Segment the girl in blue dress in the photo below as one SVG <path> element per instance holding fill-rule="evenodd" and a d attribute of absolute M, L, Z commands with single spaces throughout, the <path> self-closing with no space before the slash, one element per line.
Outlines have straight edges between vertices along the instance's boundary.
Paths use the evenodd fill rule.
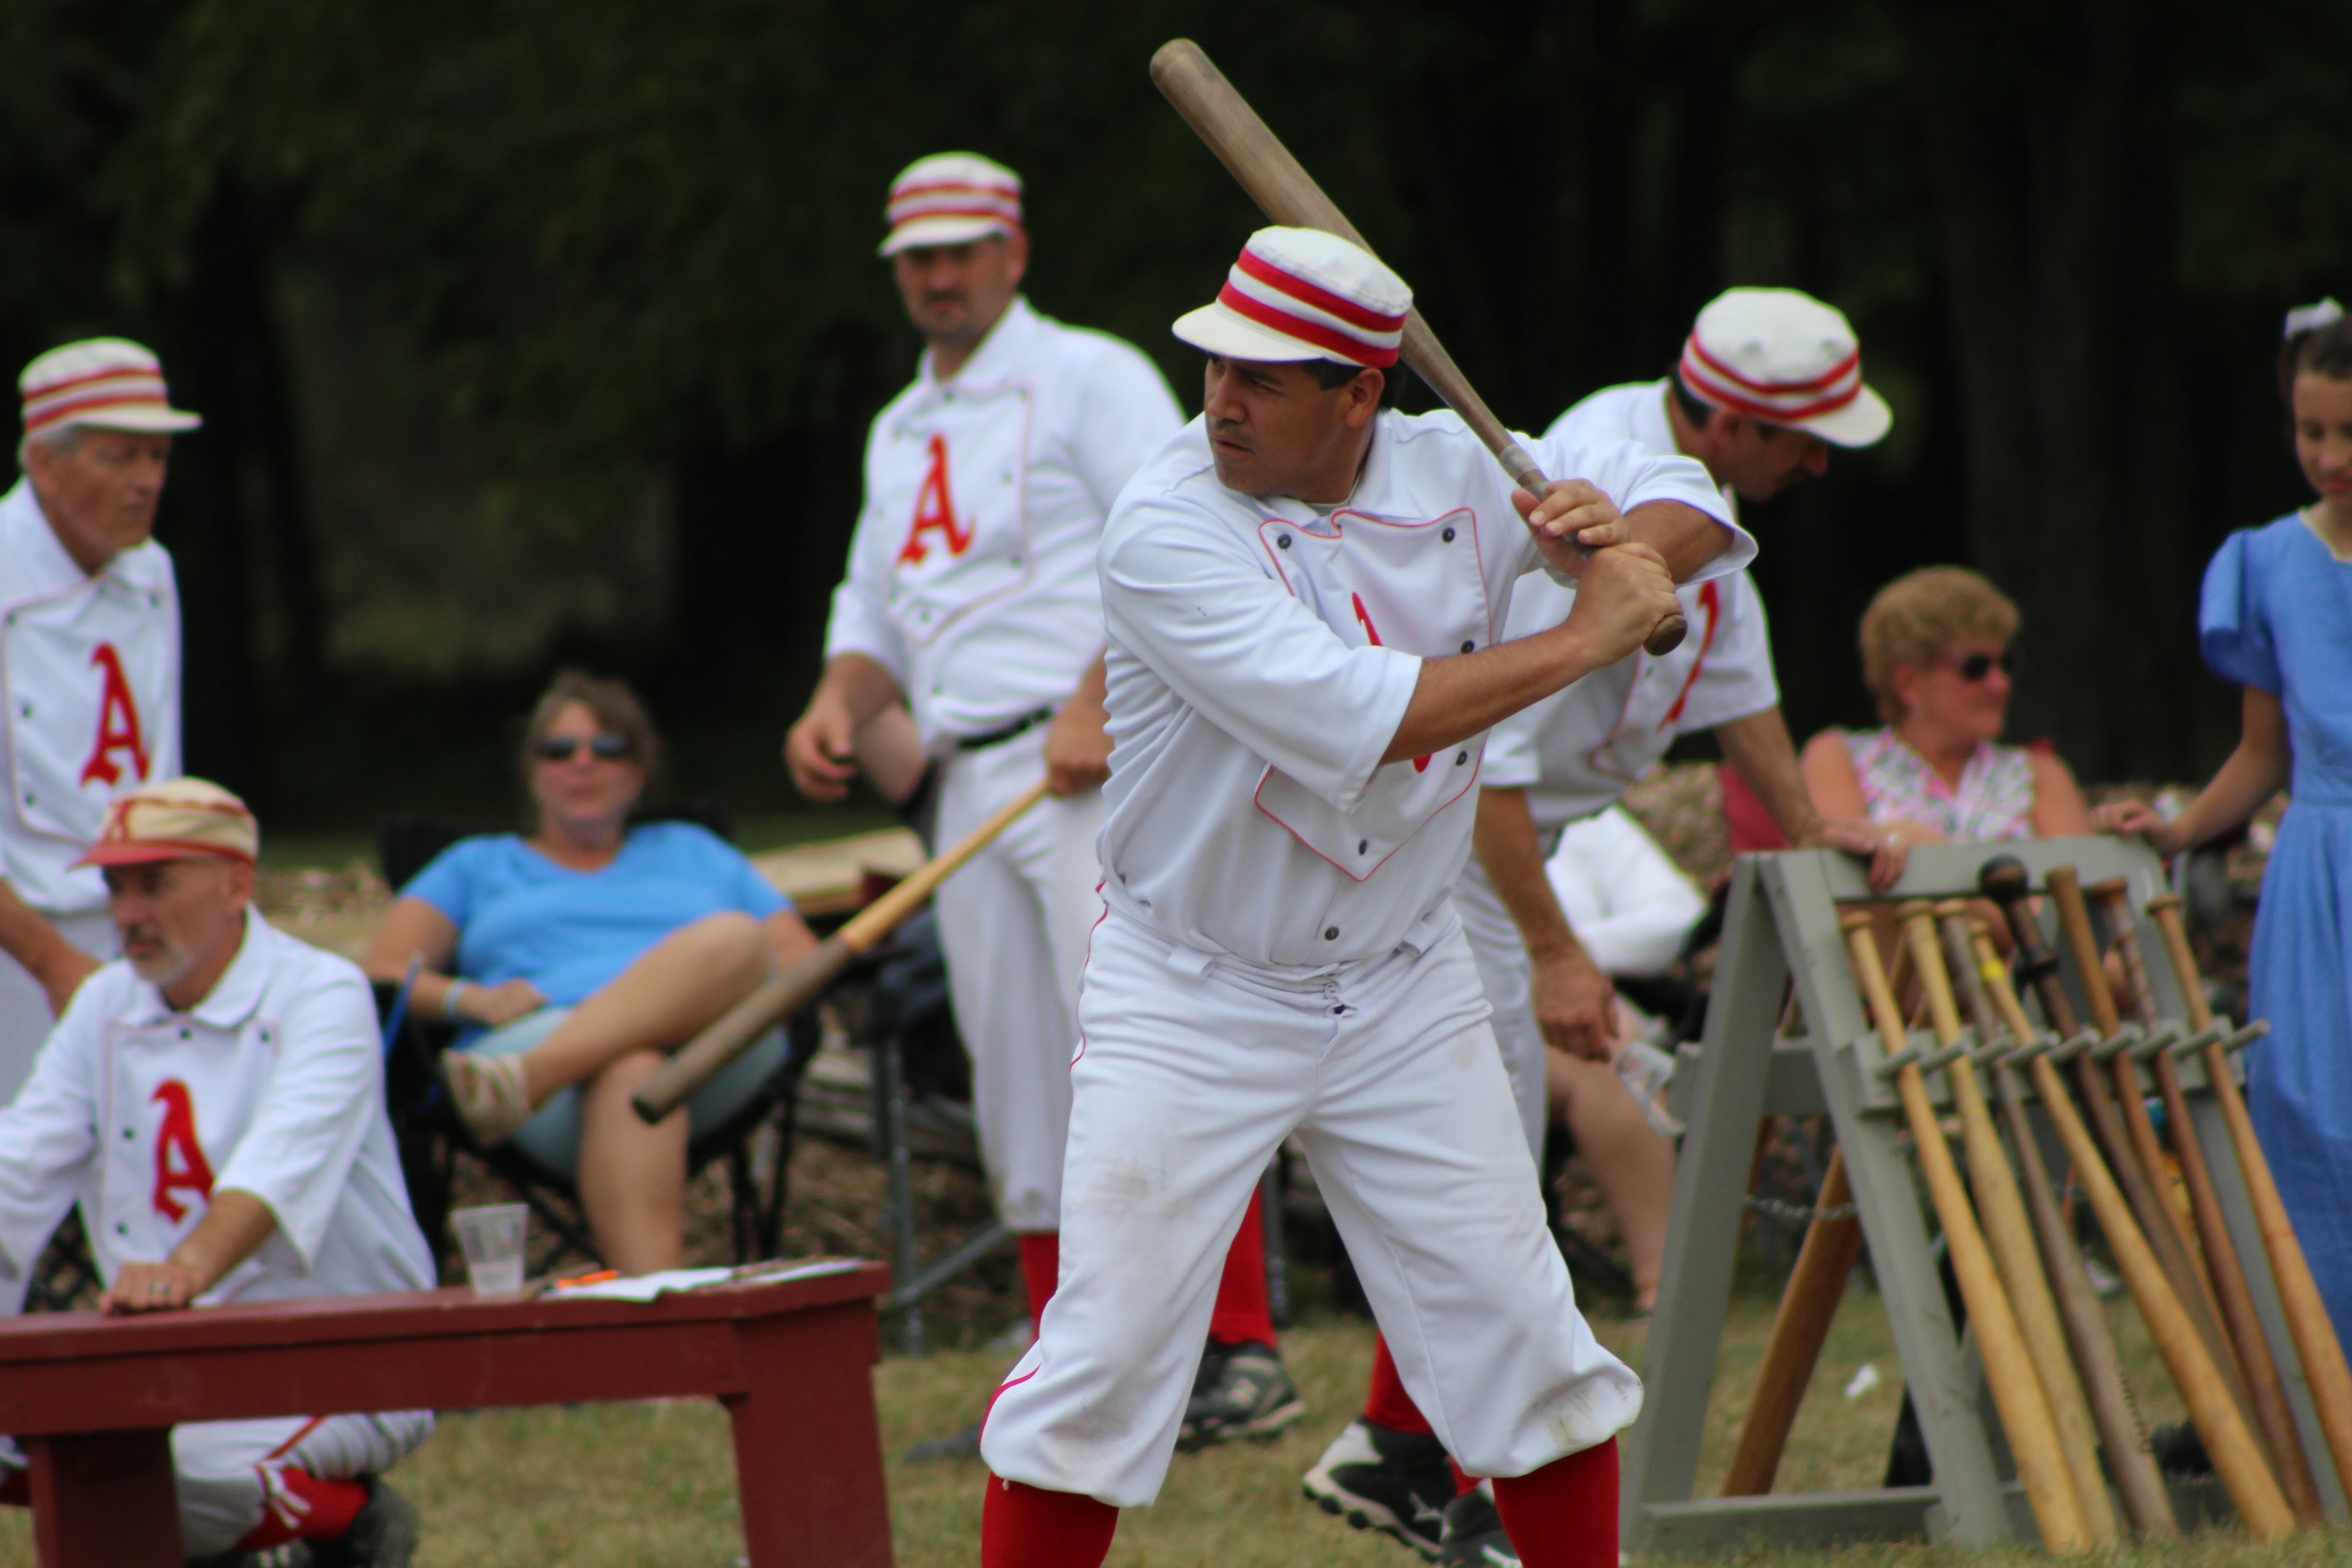
<path fill-rule="evenodd" d="M 2299 462 L 2317 498 L 2310 507 L 2227 539 L 2206 573 L 2200 609 L 2200 642 L 2210 668 L 2242 687 L 2242 739 L 2220 772 L 2179 817 L 2167 824 L 2149 807 L 2131 802 L 2102 808 L 2100 826 L 2144 836 L 2161 854 L 2177 855 L 2242 824 L 2282 786 L 2292 799 L 2267 864 L 2252 952 L 2252 1013 L 2271 1022 L 2269 1039 L 2252 1052 L 2249 1100 L 2257 1131 L 2340 1336 L 2352 1338 L 2352 321 L 2330 300 L 2291 314 L 2280 369 Z"/>

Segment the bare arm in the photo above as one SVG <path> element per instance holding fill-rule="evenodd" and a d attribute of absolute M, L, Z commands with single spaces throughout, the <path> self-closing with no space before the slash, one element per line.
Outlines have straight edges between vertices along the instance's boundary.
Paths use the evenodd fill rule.
<path fill-rule="evenodd" d="M 61 1017 L 80 982 L 100 966 L 99 962 L 73 946 L 37 911 L 23 901 L 10 883 L 0 880 L 0 946 L 42 984 L 53 1014 Z"/>
<path fill-rule="evenodd" d="M 1780 710 L 1776 707 L 1716 726 L 1714 732 L 1728 762 L 1756 795 L 1793 847 L 1837 849 L 1869 861 L 1871 887 L 1883 892 L 1900 878 L 1908 850 L 1899 838 L 1870 824 L 1860 809 L 1834 818 L 1824 814 L 1809 790 Z M 1860 806 L 1859 786 L 1854 789 L 1854 805 Z"/>
<path fill-rule="evenodd" d="M 2084 835 L 2094 831 L 2091 816 L 2070 768 L 2055 755 L 2040 752 L 2027 753 L 2036 788 L 2032 817 L 2036 837 L 2048 838 Z"/>
<path fill-rule="evenodd" d="M 127 1262 L 101 1300 L 101 1310 L 110 1315 L 175 1310 L 188 1306 L 257 1251 L 277 1228 L 276 1215 L 260 1197 L 238 1189 L 224 1188 L 211 1194 L 204 1218 L 163 1263 Z"/>
<path fill-rule="evenodd" d="M 2095 820 L 2100 830 L 2143 837 L 2162 855 L 2172 856 L 2192 848 L 2242 824 L 2290 782 L 2293 762 L 2291 739 L 2279 696 L 2248 685 L 2242 689 L 2242 740 L 2216 775 L 2178 818 L 2168 824 L 2153 807 L 2139 802 L 2119 802 L 2099 808 Z"/>
<path fill-rule="evenodd" d="M 904 699 L 896 679 L 881 663 L 862 653 L 837 654 L 829 663 L 803 713 L 788 732 L 784 748 L 786 764 L 802 794 L 815 801 L 831 803 L 843 797 L 856 772 L 855 754 L 857 733 L 883 709 Z"/>
<path fill-rule="evenodd" d="M 766 919 L 762 926 L 772 946 L 779 969 L 787 967 L 819 945 L 817 939 L 794 910 L 781 910 Z"/>
<path fill-rule="evenodd" d="M 1106 658 L 1099 653 L 1088 667 L 1076 689 L 1057 712 L 1045 739 L 1044 755 L 1051 794 L 1065 797 L 1099 787 L 1108 778 L 1111 741 L 1108 731 Z"/>
<path fill-rule="evenodd" d="M 1614 1030 L 1614 991 L 1608 976 L 1598 968 L 1575 936 L 1547 873 L 1538 837 L 1523 788 L 1490 788 L 1480 791 L 1474 835 L 1475 848 L 1490 882 L 1518 929 L 1530 961 L 1535 1016 L 1547 1043 L 1587 1060 L 1609 1060 Z"/>
<path fill-rule="evenodd" d="M 527 981 L 516 978 L 494 986 L 462 981 L 448 973 L 458 940 L 458 929 L 439 909 L 421 899 L 404 897 L 394 900 L 359 961 L 361 969 L 373 980 L 394 984 L 406 980 L 412 962 L 423 960 L 410 995 L 410 1006 L 421 1015 L 474 1022 L 497 1026 L 545 1006 L 547 998 Z M 455 1013 L 449 1006 L 453 988 L 458 988 Z"/>

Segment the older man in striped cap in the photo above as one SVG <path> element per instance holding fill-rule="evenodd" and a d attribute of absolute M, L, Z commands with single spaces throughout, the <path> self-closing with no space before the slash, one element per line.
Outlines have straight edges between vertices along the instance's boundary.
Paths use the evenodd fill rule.
<path fill-rule="evenodd" d="M 126 339 L 92 339 L 40 354 L 22 373 L 21 480 L 0 500 L 0 765 L 5 765 L 9 800 L 0 815 L 0 1105 L 16 1096 L 47 1033 L 81 981 L 117 949 L 98 871 L 79 863 L 117 795 L 180 773 L 181 632 L 171 556 L 151 538 L 175 435 L 196 428 L 199 416 L 172 406 L 157 356 Z"/>

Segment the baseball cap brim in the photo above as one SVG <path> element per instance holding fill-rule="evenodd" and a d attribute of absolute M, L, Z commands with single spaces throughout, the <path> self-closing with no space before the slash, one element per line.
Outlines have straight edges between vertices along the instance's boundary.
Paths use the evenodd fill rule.
<path fill-rule="evenodd" d="M 168 434 L 194 430 L 203 425 L 201 416 L 194 413 L 163 406 L 148 405 L 95 409 L 87 415 L 71 416 L 49 428 L 77 426 L 148 434 Z"/>
<path fill-rule="evenodd" d="M 1808 432 L 1833 445 L 1852 448 L 1869 447 L 1883 438 L 1891 427 L 1891 410 L 1882 398 L 1865 384 L 1852 401 L 1830 414 L 1791 424 L 1791 427 Z"/>
<path fill-rule="evenodd" d="M 1261 363 L 1302 363 L 1319 359 L 1349 363 L 1304 342 L 1255 322 L 1222 303 L 1213 302 L 1181 316 L 1171 328 L 1176 338 L 1219 358 Z"/>
<path fill-rule="evenodd" d="M 73 863 L 71 868 L 113 867 L 197 858 L 248 862 L 247 857 L 215 846 L 149 840 L 103 842 L 94 845 Z"/>
<path fill-rule="evenodd" d="M 964 244 L 992 235 L 1010 237 L 1015 228 L 1008 219 L 988 216 L 955 216 L 912 218 L 894 228 L 878 247 L 878 254 L 887 258 L 909 248 Z"/>

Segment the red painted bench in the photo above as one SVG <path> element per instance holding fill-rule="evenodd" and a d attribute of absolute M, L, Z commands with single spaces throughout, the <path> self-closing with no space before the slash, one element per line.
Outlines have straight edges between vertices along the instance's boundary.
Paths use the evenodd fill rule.
<path fill-rule="evenodd" d="M 455 1409 L 689 1395 L 717 1395 L 731 1415 L 743 1529 L 752 1568 L 824 1563 L 834 1568 L 888 1568 L 893 1558 L 871 1372 L 880 1351 L 873 1299 L 888 1288 L 887 1269 L 873 1264 L 830 1277 L 722 1287 L 643 1302 L 476 1299 L 466 1289 L 237 1305 L 117 1321 L 87 1312 L 0 1320 L 0 1427 L 26 1449 L 42 1568 L 180 1568 L 181 1549 L 166 1431 L 181 1422 L 419 1408 Z"/>

